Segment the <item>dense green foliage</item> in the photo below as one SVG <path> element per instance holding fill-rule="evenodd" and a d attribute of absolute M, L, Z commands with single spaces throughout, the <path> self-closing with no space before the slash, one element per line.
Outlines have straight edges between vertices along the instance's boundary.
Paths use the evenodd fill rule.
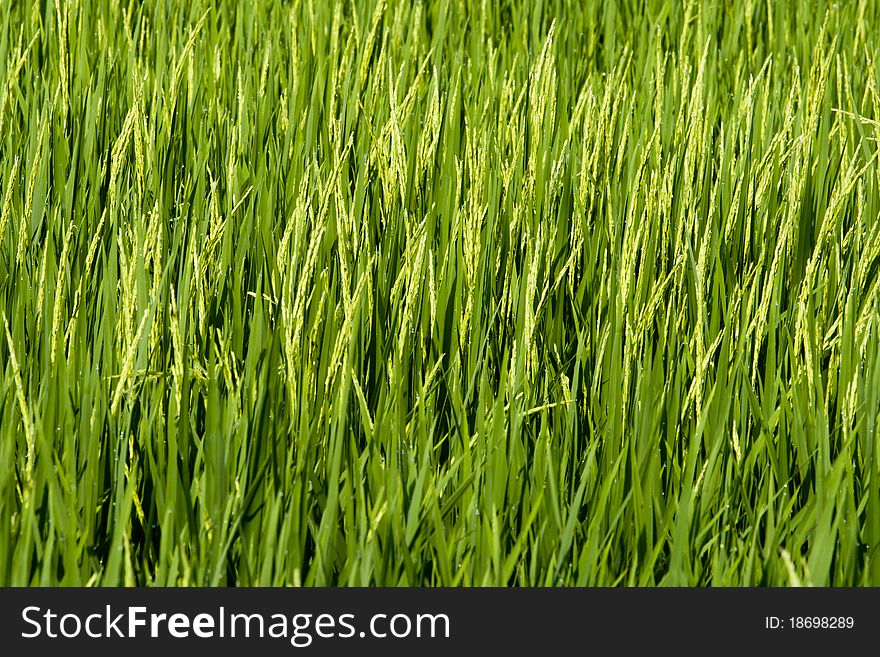
<path fill-rule="evenodd" d="M 880 8 L 875 2 L 582 0 L 2 0 L 0 18 L 0 584 L 680 585 L 880 585 L 880 438 L 880 165 L 880 40 Z"/>

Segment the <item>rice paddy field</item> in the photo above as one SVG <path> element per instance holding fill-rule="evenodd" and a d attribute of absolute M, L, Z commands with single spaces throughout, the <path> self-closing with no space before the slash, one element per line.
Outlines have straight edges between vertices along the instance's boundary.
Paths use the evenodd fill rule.
<path fill-rule="evenodd" d="M 1 0 L 0 22 L 0 585 L 693 586 L 880 585 L 880 162 L 880 7 L 877 2 L 612 0 Z"/>

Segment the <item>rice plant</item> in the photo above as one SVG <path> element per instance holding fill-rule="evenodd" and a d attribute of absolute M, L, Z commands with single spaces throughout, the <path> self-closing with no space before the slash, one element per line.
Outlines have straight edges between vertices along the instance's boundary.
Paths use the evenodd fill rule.
<path fill-rule="evenodd" d="M 0 546 L 0 585 L 664 586 L 880 585 L 880 298 L 880 6 L 874 2 L 723 0 L 3 0 L 0 4 Z"/>

